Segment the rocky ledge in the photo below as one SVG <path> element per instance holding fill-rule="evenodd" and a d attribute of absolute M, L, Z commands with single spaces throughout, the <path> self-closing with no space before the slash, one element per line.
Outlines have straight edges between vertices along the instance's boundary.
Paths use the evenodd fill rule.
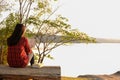
<path fill-rule="evenodd" d="M 120 80 L 120 71 L 119 71 L 115 73 L 110 75 L 79 75 L 78 78 L 86 78 L 90 80 Z"/>

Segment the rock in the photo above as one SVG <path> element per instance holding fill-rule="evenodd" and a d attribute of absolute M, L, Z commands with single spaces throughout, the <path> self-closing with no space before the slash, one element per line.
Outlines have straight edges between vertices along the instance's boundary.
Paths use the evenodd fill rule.
<path fill-rule="evenodd" d="M 86 78 L 92 80 L 104 80 L 98 76 L 94 75 L 79 75 L 78 78 Z"/>
<path fill-rule="evenodd" d="M 117 71 L 117 72 L 112 75 L 120 75 L 120 71 Z"/>

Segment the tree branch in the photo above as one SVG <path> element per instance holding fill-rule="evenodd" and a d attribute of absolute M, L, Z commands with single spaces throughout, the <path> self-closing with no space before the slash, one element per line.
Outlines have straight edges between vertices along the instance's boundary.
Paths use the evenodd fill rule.
<path fill-rule="evenodd" d="M 19 7 L 19 9 L 20 13 L 19 11 L 20 17 L 20 23 L 22 23 L 22 17 L 23 19 L 22 10 L 22 2 L 23 1 L 19 0 L 20 9 Z"/>
<path fill-rule="evenodd" d="M 58 9 L 60 7 L 57 7 L 45 20 L 44 21 L 48 20 Z M 40 26 L 40 28 L 39 28 L 37 33 L 39 33 L 40 30 L 42 25 L 45 23 L 43 21 Z"/>

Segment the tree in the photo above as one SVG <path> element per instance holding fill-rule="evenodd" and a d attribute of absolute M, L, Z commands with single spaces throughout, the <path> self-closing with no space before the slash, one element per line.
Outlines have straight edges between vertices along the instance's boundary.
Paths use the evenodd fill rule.
<path fill-rule="evenodd" d="M 52 11 L 52 8 L 51 8 L 49 3 L 51 3 L 47 0 L 43 0 L 45 1 L 40 0 L 42 1 L 39 1 L 37 7 L 35 8 L 36 12 L 36 16 L 30 16 L 28 20 L 27 21 L 28 24 L 30 24 L 34 25 L 34 29 L 35 31 L 31 30 L 35 33 L 34 38 L 36 43 L 36 47 L 38 51 L 38 57 L 39 55 L 38 63 L 43 63 L 44 58 L 47 57 L 53 59 L 53 58 L 50 54 L 51 51 L 55 48 L 61 45 L 63 45 L 67 43 L 80 42 L 84 42 L 88 43 L 89 42 L 93 42 L 95 41 L 94 38 L 92 38 L 88 36 L 86 36 L 88 35 L 75 29 L 71 29 L 71 25 L 68 23 L 68 19 L 60 15 L 56 16 L 53 20 L 53 17 L 51 20 L 51 16 L 53 16 L 55 12 L 58 8 L 56 8 L 56 9 Z"/>
<path fill-rule="evenodd" d="M 2 22 L 0 22 L 0 43 L 1 41 L 0 46 L 0 64 L 1 64 L 5 63 L 2 61 L 6 61 L 4 59 L 6 58 L 2 57 L 5 55 L 3 54 L 6 50 L 4 44 L 5 46 L 5 42 L 3 41 L 5 41 L 5 37 L 4 33 L 6 32 L 4 28 L 3 27 Z M 0 16 L 3 10 L 4 11 L 8 10 L 8 3 L 6 1 L 2 0 L 0 0 Z M 3 49 L 4 49 L 4 50 L 3 51 Z"/>
<path fill-rule="evenodd" d="M 29 15 L 29 14 L 31 7 L 31 6 L 33 2 L 33 0 L 19 0 L 19 7 L 20 5 L 19 10 L 19 17 L 20 23 L 24 22 L 22 21 L 25 20 L 25 24 L 26 26 L 26 21 Z"/>
<path fill-rule="evenodd" d="M 17 14 L 14 14 L 13 13 L 9 14 L 9 15 L 6 19 L 1 22 L 0 33 L 0 43 L 1 41 L 0 46 L 1 51 L 0 56 L 0 64 L 6 64 L 7 62 L 6 63 L 7 50 L 7 46 L 6 41 L 7 43 L 6 39 L 11 35 L 16 24 L 17 22 L 18 24 L 18 19 Z"/>
<path fill-rule="evenodd" d="M 16 13 L 11 13 L 6 19 L 3 23 L 2 25 L 6 26 L 2 28 L 1 27 L 0 32 L 2 32 L 4 33 L 0 35 L 4 35 L 5 33 L 5 37 L 0 36 L 2 41 L 3 39 L 5 43 L 6 41 L 6 39 L 11 33 L 13 29 L 13 28 L 17 22 L 22 23 L 23 23 L 31 28 L 31 26 L 33 27 L 32 31 L 28 31 L 28 34 L 34 39 L 36 48 L 37 48 L 38 52 L 38 63 L 43 63 L 45 57 L 52 58 L 50 59 L 54 58 L 50 55 L 50 53 L 53 49 L 57 47 L 68 43 L 79 42 L 83 42 L 87 43 L 90 42 L 94 42 L 94 38 L 89 37 L 88 35 L 75 29 L 72 29 L 70 23 L 69 25 L 68 19 L 60 15 L 58 15 L 54 18 L 51 17 L 54 16 L 55 13 L 58 8 L 57 8 L 53 10 L 51 5 L 50 3 L 55 1 L 57 0 L 19 0 L 19 11 L 16 11 Z M 6 43 L 5 44 L 1 44 L 5 46 Z"/>
<path fill-rule="evenodd" d="M 36 28 L 37 27 L 38 32 L 36 33 L 34 37 L 36 42 L 36 46 L 38 51 L 38 57 L 39 55 L 38 63 L 42 63 L 45 57 L 51 58 L 51 59 L 54 57 L 51 57 L 50 52 L 55 48 L 61 45 L 63 45 L 69 43 L 86 42 L 86 43 L 90 42 L 94 42 L 94 39 L 89 37 L 90 36 L 86 36 L 88 35 L 82 32 L 79 32 L 79 31 L 75 29 L 71 29 L 69 24 L 67 23 L 67 19 L 61 16 L 59 16 L 54 19 L 56 20 L 45 20 L 41 23 L 45 23 L 41 26 L 42 25 L 33 22 L 30 22 L 35 24 L 35 25 L 37 24 Z"/>
<path fill-rule="evenodd" d="M 6 7 L 7 6 L 5 1 L 4 0 L 0 0 L 0 14 L 2 10 L 3 11 Z"/>

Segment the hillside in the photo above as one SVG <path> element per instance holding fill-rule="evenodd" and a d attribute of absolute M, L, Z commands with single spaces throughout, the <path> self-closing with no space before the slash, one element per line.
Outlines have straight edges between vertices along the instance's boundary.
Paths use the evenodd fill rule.
<path fill-rule="evenodd" d="M 120 71 L 119 71 L 115 73 L 110 75 L 79 75 L 77 78 L 73 77 L 61 77 L 61 80 L 120 80 Z"/>

